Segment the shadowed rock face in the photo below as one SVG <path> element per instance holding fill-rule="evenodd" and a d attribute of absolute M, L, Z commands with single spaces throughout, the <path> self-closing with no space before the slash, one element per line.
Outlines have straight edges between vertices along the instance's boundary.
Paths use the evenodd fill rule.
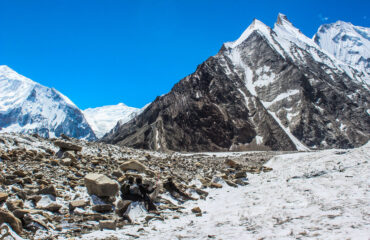
<path fill-rule="evenodd" d="M 194 151 L 261 150 L 261 149 L 282 150 L 302 150 L 310 148 L 325 148 L 332 147 L 345 148 L 357 146 L 368 142 L 370 134 L 370 120 L 367 112 L 369 99 L 369 89 L 352 70 L 345 70 L 330 57 L 324 53 L 313 43 L 297 30 L 284 18 L 279 17 L 275 31 L 255 20 L 238 41 L 224 44 L 219 53 L 198 66 L 195 72 L 177 83 L 169 93 L 156 99 L 143 113 L 124 125 L 118 125 L 109 133 L 103 137 L 102 141 L 110 143 L 140 148 L 158 150 Z M 299 42 L 285 41 L 284 31 L 298 33 Z"/>
<path fill-rule="evenodd" d="M 265 133 L 272 138 L 266 145 L 274 150 L 283 149 L 294 150 L 295 146 L 266 111 L 256 98 L 256 107 L 249 109 L 245 107 L 244 94 L 250 94 L 243 88 L 243 95 L 237 88 L 243 85 L 241 80 L 237 76 L 231 78 L 225 74 L 217 58 L 212 57 L 200 65 L 195 73 L 187 77 L 174 86 L 171 92 L 163 97 L 159 97 L 140 115 L 129 123 L 121 126 L 113 133 L 106 135 L 104 139 L 111 143 L 116 143 L 141 148 L 161 150 L 192 151 L 211 151 L 235 149 L 246 149 L 253 141 L 257 134 L 255 130 L 256 125 L 250 121 L 250 117 L 259 111 L 260 125 L 270 130 Z M 281 138 L 285 141 L 277 141 Z"/>

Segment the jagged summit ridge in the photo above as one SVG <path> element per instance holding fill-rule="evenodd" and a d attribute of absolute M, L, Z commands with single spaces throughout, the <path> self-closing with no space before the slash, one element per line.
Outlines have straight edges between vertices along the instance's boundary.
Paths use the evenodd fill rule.
<path fill-rule="evenodd" d="M 37 133 L 44 137 L 57 137 L 63 133 L 69 136 L 77 138 L 82 138 L 90 140 L 96 139 L 95 135 L 81 112 L 71 100 L 55 89 L 46 87 L 39 84 L 19 74 L 7 66 L 4 65 L 0 67 L 0 132 Z"/>
<path fill-rule="evenodd" d="M 303 34 L 283 14 L 279 14 L 273 30 L 258 20 L 254 20 L 251 24 L 236 41 L 225 43 L 219 53 L 198 66 L 195 72 L 178 82 L 169 93 L 156 99 L 144 112 L 129 122 L 117 127 L 102 139 L 106 142 L 129 146 L 156 150 L 201 151 L 245 150 L 260 149 L 283 150 L 302 150 L 333 147 L 344 148 L 358 146 L 369 141 L 370 131 L 368 110 L 369 90 L 364 84 L 363 74 L 339 60 L 319 47 L 314 41 Z"/>

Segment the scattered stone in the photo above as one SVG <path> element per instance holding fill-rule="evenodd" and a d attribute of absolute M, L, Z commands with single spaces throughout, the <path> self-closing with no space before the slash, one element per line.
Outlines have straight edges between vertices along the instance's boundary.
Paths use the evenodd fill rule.
<path fill-rule="evenodd" d="M 82 200 L 76 200 L 69 203 L 69 210 L 72 211 L 76 208 L 82 208 L 86 207 L 89 203 L 88 201 Z"/>
<path fill-rule="evenodd" d="M 145 166 L 139 162 L 135 160 L 131 160 L 129 161 L 128 161 L 122 164 L 121 165 L 120 167 L 122 171 L 133 170 L 135 170 L 139 172 L 145 172 L 147 170 L 146 166 Z"/>
<path fill-rule="evenodd" d="M 121 216 L 125 213 L 129 206 L 132 202 L 133 201 L 127 200 L 119 200 L 116 207 L 116 213 L 120 216 Z"/>
<path fill-rule="evenodd" d="M 99 222 L 99 226 L 100 230 L 107 229 L 112 230 L 116 230 L 116 222 L 113 220 L 102 220 L 100 221 Z"/>
<path fill-rule="evenodd" d="M 7 202 L 6 203 L 7 207 L 10 211 L 14 212 L 13 211 L 17 209 L 22 209 L 23 207 L 23 201 L 21 200 L 12 200 Z"/>
<path fill-rule="evenodd" d="M 198 214 L 196 213 L 201 213 L 202 212 L 200 208 L 199 207 L 195 207 L 191 210 L 192 212 Z"/>
<path fill-rule="evenodd" d="M 244 178 L 248 175 L 246 175 L 246 171 L 237 171 L 235 174 L 235 178 Z"/>
<path fill-rule="evenodd" d="M 3 202 L 5 202 L 7 199 L 9 195 L 10 194 L 8 194 L 4 192 L 0 192 L 0 203 Z"/>
<path fill-rule="evenodd" d="M 22 224 L 21 220 L 16 217 L 9 211 L 4 209 L 0 209 L 0 225 L 4 223 L 8 223 L 14 231 L 18 234 L 22 233 Z"/>
<path fill-rule="evenodd" d="M 225 164 L 229 166 L 229 167 L 236 168 L 241 165 L 235 161 L 231 159 L 226 159 L 225 162 Z"/>
<path fill-rule="evenodd" d="M 108 204 L 96 204 L 98 205 L 94 205 L 92 208 L 92 210 L 100 213 L 103 213 L 112 211 L 112 205 Z"/>
<path fill-rule="evenodd" d="M 222 185 L 218 183 L 212 182 L 211 182 L 209 186 L 212 188 L 222 188 Z"/>
<path fill-rule="evenodd" d="M 71 150 L 74 151 L 81 151 L 82 149 L 82 147 L 77 145 L 70 142 L 68 142 L 61 140 L 56 140 L 55 142 L 54 140 L 54 145 L 55 145 L 61 148 L 62 150 L 67 151 Z"/>
<path fill-rule="evenodd" d="M 89 174 L 85 176 L 84 181 L 88 191 L 91 196 L 93 194 L 100 197 L 111 196 L 115 196 L 117 193 L 119 189 L 117 182 L 116 182 L 112 180 L 106 176 L 101 174 L 91 173 L 89 173 Z"/>
<path fill-rule="evenodd" d="M 72 166 L 73 162 L 74 161 L 70 158 L 64 158 L 60 160 L 60 163 L 65 166 Z"/>
<path fill-rule="evenodd" d="M 45 210 L 52 212 L 58 212 L 62 207 L 63 206 L 57 203 L 51 203 L 46 206 L 39 208 Z"/>
<path fill-rule="evenodd" d="M 48 186 L 43 188 L 38 191 L 38 194 L 49 194 L 54 196 L 57 197 L 57 191 L 54 185 L 50 185 Z"/>

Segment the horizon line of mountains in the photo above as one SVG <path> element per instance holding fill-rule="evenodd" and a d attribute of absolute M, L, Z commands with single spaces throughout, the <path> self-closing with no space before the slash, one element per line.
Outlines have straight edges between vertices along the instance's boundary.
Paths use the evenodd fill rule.
<path fill-rule="evenodd" d="M 0 132 L 36 133 L 43 137 L 49 138 L 58 137 L 62 134 L 72 137 L 92 141 L 98 140 L 103 142 L 158 151 L 224 151 L 269 150 L 301 150 L 335 148 L 352 148 L 365 144 L 370 138 L 370 110 L 368 105 L 370 97 L 370 28 L 361 27 L 340 21 L 320 26 L 313 39 L 307 37 L 289 21 L 285 15 L 279 14 L 273 29 L 255 19 L 236 41 L 224 43 L 219 52 L 198 66 L 196 71 L 178 82 L 169 93 L 159 97 L 141 109 L 129 107 L 121 103 L 117 105 L 92 108 L 81 111 L 71 100 L 55 89 L 43 86 L 17 73 L 5 65 L 0 66 Z"/>

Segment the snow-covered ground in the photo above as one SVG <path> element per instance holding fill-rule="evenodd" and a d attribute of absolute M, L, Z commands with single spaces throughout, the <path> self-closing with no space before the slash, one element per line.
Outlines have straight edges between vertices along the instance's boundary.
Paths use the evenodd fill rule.
<path fill-rule="evenodd" d="M 273 171 L 259 174 L 248 174 L 249 185 L 243 187 L 233 188 L 226 185 L 221 189 L 210 190 L 207 200 L 191 201 L 185 203 L 183 213 L 168 213 L 166 221 L 151 220 L 147 227 L 131 225 L 117 231 L 105 230 L 84 235 L 82 239 L 102 239 L 112 235 L 120 239 L 132 239 L 128 234 L 136 235 L 143 239 L 283 239 L 369 239 L 370 233 L 370 150 L 370 143 L 360 148 L 351 150 L 330 150 L 282 155 L 274 157 L 266 165 L 273 168 Z M 201 217 L 196 217 L 190 210 L 198 205 L 204 213 Z M 173 219 L 177 215 L 180 219 Z"/>

